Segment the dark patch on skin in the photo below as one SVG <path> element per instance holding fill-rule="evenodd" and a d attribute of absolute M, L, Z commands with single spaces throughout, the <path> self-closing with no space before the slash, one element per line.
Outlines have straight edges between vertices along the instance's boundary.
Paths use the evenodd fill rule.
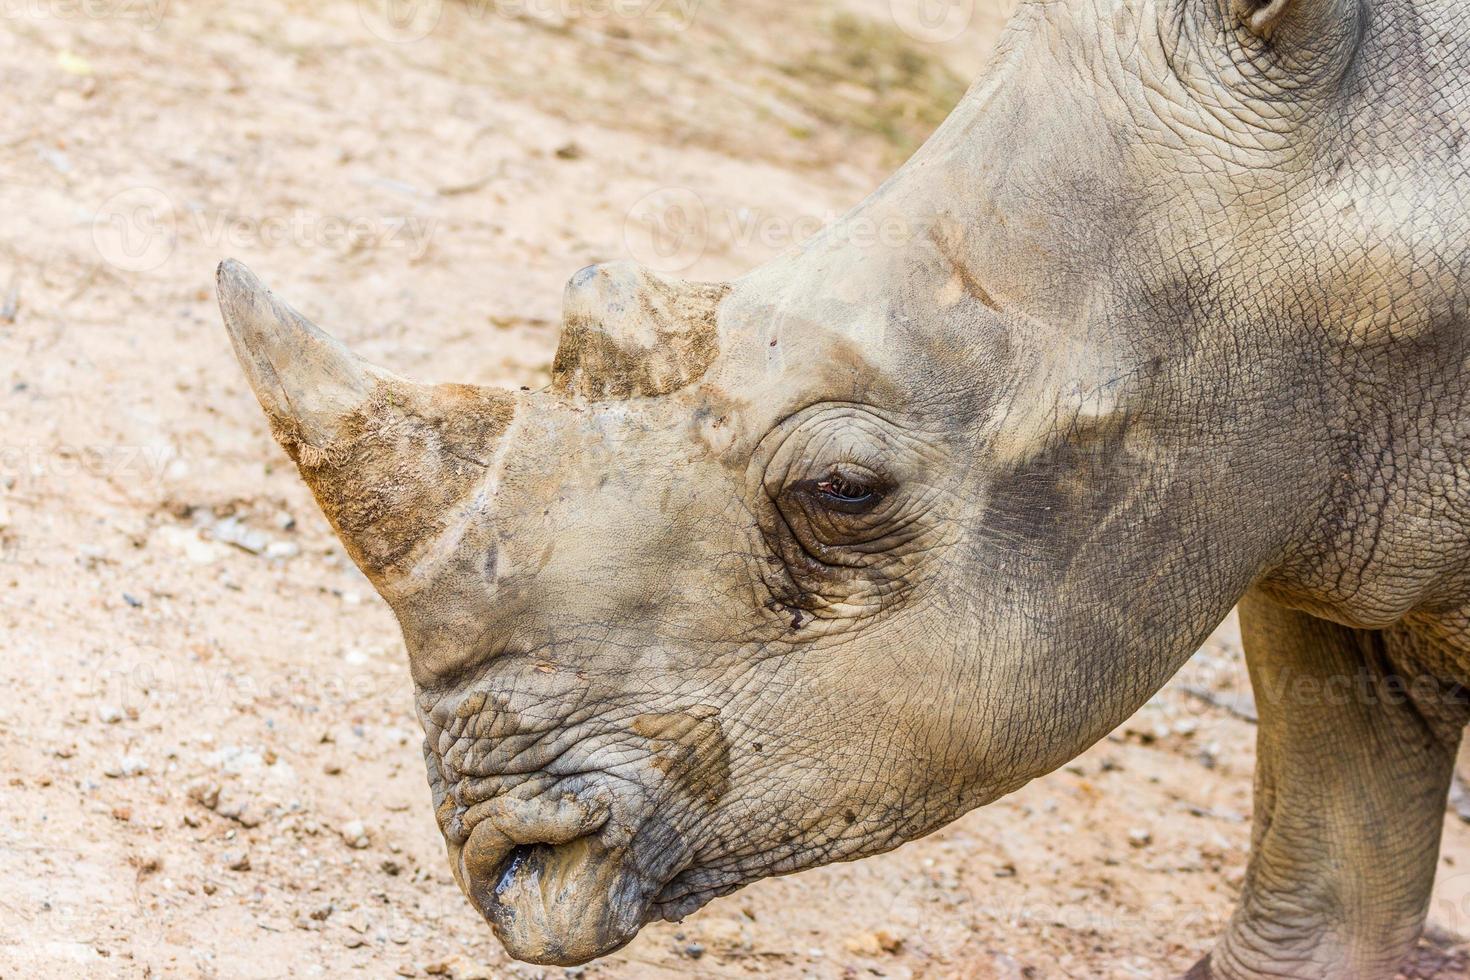
<path fill-rule="evenodd" d="M 713 805 L 723 798 L 729 787 L 729 745 L 720 723 L 718 709 L 708 705 L 696 705 L 683 711 L 639 714 L 632 721 L 630 727 L 633 732 L 649 741 L 653 767 L 672 779 L 695 798 Z"/>
<path fill-rule="evenodd" d="M 799 630 L 803 624 L 804 611 L 800 608 L 773 598 L 766 603 L 766 607 L 773 612 L 789 614 L 792 618 L 790 628 L 793 632 Z"/>
<path fill-rule="evenodd" d="M 499 566 L 499 548 L 497 542 L 491 542 L 486 552 L 483 566 L 485 582 L 492 586 L 497 582 Z"/>
<path fill-rule="evenodd" d="M 370 575 L 383 576 L 408 570 L 415 545 L 431 539 L 459 503 L 481 483 L 499 438 L 505 433 L 515 414 L 515 396 L 498 390 L 465 385 L 416 386 L 379 379 L 365 403 L 341 421 L 332 444 L 324 447 L 307 443 L 291 419 L 271 418 L 272 432 L 298 466 L 300 473 L 355 561 Z"/>
<path fill-rule="evenodd" d="M 570 303 L 552 368 L 553 390 L 560 394 L 575 394 L 594 399 L 614 399 L 665 395 L 693 383 L 704 375 L 719 353 L 717 319 L 719 305 L 731 287 L 724 283 L 698 283 L 664 280 L 640 271 L 635 282 L 615 282 L 607 288 L 612 295 L 595 310 L 581 308 L 583 304 Z M 594 268 L 574 278 L 571 290 L 597 289 L 597 276 L 613 275 Z"/>
<path fill-rule="evenodd" d="M 1015 467 L 997 473 L 992 480 L 986 511 L 978 526 L 994 539 L 1008 541 L 1013 548 L 1022 544 L 1051 559 L 1058 570 L 1068 567 L 1076 546 L 1074 535 L 1084 535 L 1105 515 L 1121 504 L 1145 472 L 1146 462 L 1127 451 L 1127 419 L 1105 419 L 1096 424 L 1090 422 L 1056 434 L 1055 439 Z"/>
<path fill-rule="evenodd" d="M 827 340 L 821 367 L 820 380 L 811 390 L 832 393 L 851 392 L 851 400 L 865 404 L 895 410 L 907 405 L 910 400 L 908 387 L 875 366 L 855 341 L 845 335 L 831 334 Z M 835 395 L 829 394 L 825 400 L 834 400 Z"/>

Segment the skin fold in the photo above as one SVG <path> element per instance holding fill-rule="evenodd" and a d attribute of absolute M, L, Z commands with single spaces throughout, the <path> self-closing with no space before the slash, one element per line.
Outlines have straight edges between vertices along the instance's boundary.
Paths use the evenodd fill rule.
<path fill-rule="evenodd" d="M 1241 904 L 1218 948 L 1190 976 L 1389 977 L 1423 924 L 1449 771 L 1467 715 L 1470 390 L 1470 181 L 1470 9 L 1449 0 L 1036 0 L 1022 4 L 984 75 L 916 157 L 851 214 L 802 246 L 730 284 L 676 282 L 618 263 L 574 275 L 550 388 L 534 392 L 413 383 L 363 361 L 274 297 L 238 263 L 221 265 L 217 292 L 234 347 L 273 428 L 351 554 L 397 615 L 409 650 L 431 789 L 455 878 L 516 958 L 574 965 L 619 948 L 648 920 L 679 917 L 758 878 L 887 851 L 1062 765 L 1117 725 L 1160 688 L 1238 601 L 1261 715 L 1254 850 Z"/>

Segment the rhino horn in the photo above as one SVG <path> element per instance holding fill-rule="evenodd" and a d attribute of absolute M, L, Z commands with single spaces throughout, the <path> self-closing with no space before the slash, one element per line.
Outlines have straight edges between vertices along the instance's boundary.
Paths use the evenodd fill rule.
<path fill-rule="evenodd" d="M 304 458 L 313 465 L 339 442 L 341 427 L 371 398 L 375 371 L 340 342 L 273 295 L 242 263 L 226 259 L 217 270 L 217 295 L 235 353 L 278 439 L 294 457 Z"/>
<path fill-rule="evenodd" d="M 660 277 L 632 263 L 622 262 L 585 267 L 571 278 L 564 293 L 562 331 L 552 370 L 554 390 L 594 399 L 662 396 L 702 377 L 719 350 L 716 320 L 720 303 L 729 290 L 728 284 L 693 282 Z"/>
<path fill-rule="evenodd" d="M 293 460 L 352 557 L 376 584 L 383 585 L 411 571 L 425 550 L 476 504 L 496 447 L 515 416 L 515 396 L 499 389 L 462 385 L 420 385 L 370 364 L 273 295 L 242 263 L 225 261 L 217 272 L 217 292 L 223 318 L 236 354 L 277 439 Z"/>

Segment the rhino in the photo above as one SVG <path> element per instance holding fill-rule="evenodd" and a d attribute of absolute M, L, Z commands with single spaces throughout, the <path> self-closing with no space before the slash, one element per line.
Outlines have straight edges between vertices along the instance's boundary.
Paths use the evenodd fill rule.
<path fill-rule="evenodd" d="M 412 382 L 359 358 L 228 260 L 218 269 L 218 298 L 234 349 L 272 428 L 350 554 L 397 616 L 408 651 L 432 797 L 455 879 L 515 959 L 575 965 L 619 949 L 648 921 L 680 918 L 754 880 L 890 850 L 1052 771 L 1104 736 L 1154 694 L 1237 604 L 1259 718 L 1252 850 L 1236 912 L 1191 977 L 1390 977 L 1423 928 L 1456 750 L 1470 710 L 1470 5 L 1444 0 L 1035 0 L 1020 4 L 984 74 L 917 154 L 865 202 L 807 242 L 730 283 L 686 282 L 620 262 L 588 267 L 570 278 L 550 386 L 536 390 Z"/>

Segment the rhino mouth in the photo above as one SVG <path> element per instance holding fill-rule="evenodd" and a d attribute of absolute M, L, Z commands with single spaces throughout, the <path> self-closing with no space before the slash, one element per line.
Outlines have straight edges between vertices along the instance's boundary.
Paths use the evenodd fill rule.
<path fill-rule="evenodd" d="M 654 834 L 636 832 L 605 798 L 569 793 L 558 798 L 504 796 L 472 809 L 469 831 L 458 848 L 451 843 L 451 857 L 463 890 L 511 955 L 518 960 L 545 965 L 573 966 L 612 952 L 629 942 L 647 920 L 658 891 L 679 869 L 680 862 L 664 868 L 678 848 L 655 848 L 656 857 L 647 861 L 640 858 Z"/>
<path fill-rule="evenodd" d="M 560 724 L 547 728 L 545 720 L 512 710 L 506 697 L 498 700 L 493 714 L 484 709 L 489 698 L 472 695 L 425 712 L 425 759 L 452 870 L 460 886 L 513 958 L 538 964 L 573 966 L 612 952 L 629 942 L 646 922 L 667 916 L 664 892 L 697 860 L 703 818 L 725 789 L 728 769 L 727 747 L 714 710 L 698 704 L 676 712 L 641 714 L 604 732 Z M 690 905 L 683 887 L 675 904 L 682 910 Z M 576 713 L 567 707 L 557 717 Z"/>
<path fill-rule="evenodd" d="M 565 843 L 516 843 L 487 873 L 466 872 L 464 882 L 468 896 L 510 954 L 518 960 L 545 965 L 574 966 L 615 951 L 633 939 L 645 921 L 658 884 L 639 872 L 628 847 L 611 847 L 595 833 Z"/>

